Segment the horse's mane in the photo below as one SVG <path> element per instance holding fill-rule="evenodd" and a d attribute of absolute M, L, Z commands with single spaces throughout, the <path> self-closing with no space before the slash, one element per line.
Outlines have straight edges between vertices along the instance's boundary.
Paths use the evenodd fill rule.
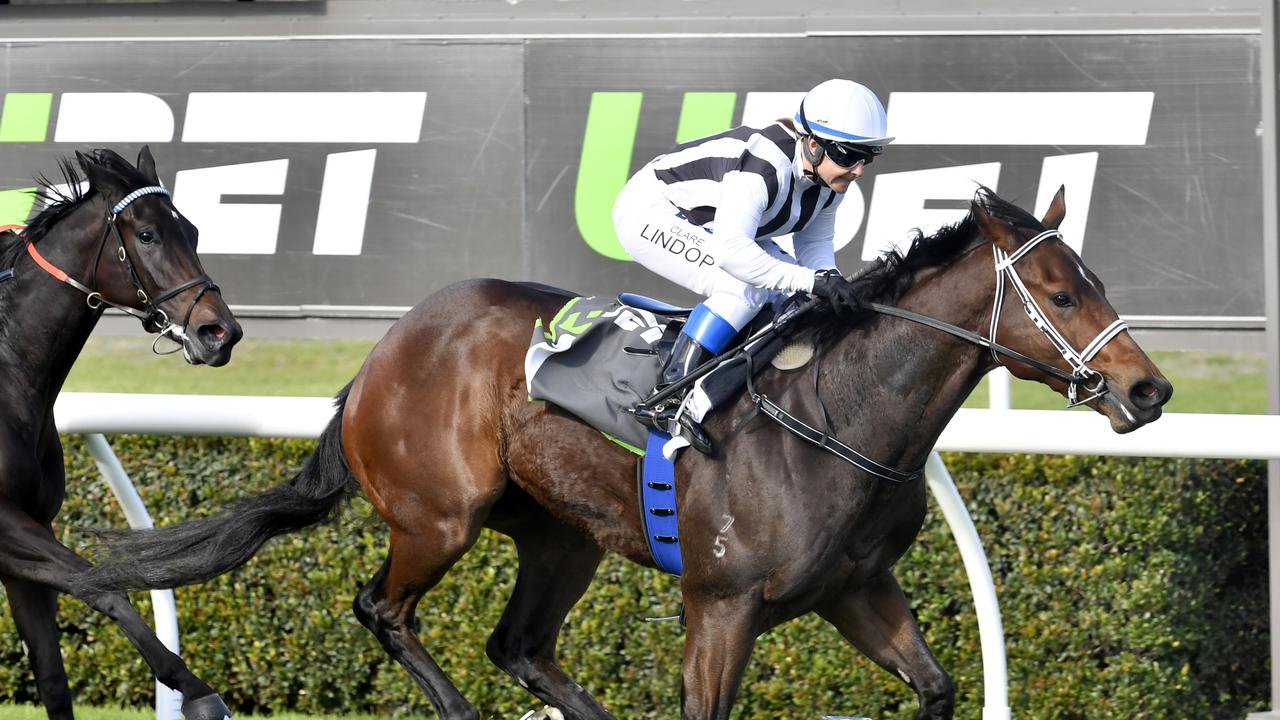
<path fill-rule="evenodd" d="M 30 219 L 22 232 L 0 232 L 0 268 L 11 268 L 17 255 L 22 249 L 26 238 L 36 243 L 45 237 L 59 221 L 80 205 L 92 199 L 98 192 L 91 184 L 82 188 L 85 178 L 83 168 L 86 162 L 105 169 L 121 178 L 127 186 L 143 186 L 151 183 L 142 173 L 117 154 L 108 150 L 99 149 L 78 154 L 77 158 L 60 158 L 58 162 L 62 182 L 56 182 L 43 175 L 36 176 L 35 201 L 44 207 L 36 216 Z"/>
<path fill-rule="evenodd" d="M 82 179 L 73 160 L 61 157 L 58 162 L 62 181 L 61 185 L 43 175 L 37 176 L 36 181 L 38 186 L 34 192 L 35 202 L 44 206 L 37 216 L 30 219 L 21 233 L 12 231 L 0 233 L 0 268 L 11 268 L 27 237 L 34 242 L 44 238 L 56 222 L 82 203 L 94 192 L 92 188 L 81 190 Z"/>
<path fill-rule="evenodd" d="M 987 186 L 979 186 L 967 215 L 956 223 L 945 226 L 928 236 L 917 230 L 908 250 L 904 254 L 896 250 L 887 252 L 851 281 L 863 302 L 893 304 L 913 286 L 919 273 L 925 269 L 945 268 L 983 238 L 973 214 L 973 208 L 978 208 L 1017 227 L 1039 230 L 1043 227 L 1036 218 L 1021 208 L 999 197 Z M 839 318 L 827 307 L 819 307 L 804 329 L 813 331 L 822 340 L 848 329 L 849 321 Z M 854 322 L 872 315 L 873 311 L 863 310 Z"/>

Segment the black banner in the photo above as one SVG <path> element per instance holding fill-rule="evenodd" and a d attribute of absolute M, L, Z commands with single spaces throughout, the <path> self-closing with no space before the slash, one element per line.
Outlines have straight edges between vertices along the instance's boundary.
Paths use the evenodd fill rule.
<path fill-rule="evenodd" d="M 458 279 L 482 276 L 530 279 L 597 295 L 631 289 L 685 302 L 688 294 L 624 258 L 612 233 L 609 213 L 614 195 L 632 171 L 677 142 L 745 122 L 761 123 L 792 112 L 798 94 L 830 76 L 867 83 L 887 102 L 895 144 L 867 173 L 842 206 L 838 260 L 847 273 L 891 242 L 957 218 L 979 182 L 1032 210 L 1061 185 L 1067 186 L 1067 235 L 1102 279 L 1121 314 L 1215 318 L 1263 315 L 1257 37 L 1248 35 L 974 36 L 568 40 L 478 43 L 397 40 L 9 42 L 0 62 L 6 81 L 0 115 L 0 223 L 23 218 L 33 175 L 56 173 L 56 159 L 78 149 L 107 146 L 130 156 L 149 143 L 180 208 L 201 227 L 201 254 L 233 306 L 303 306 L 314 315 L 393 312 Z"/>

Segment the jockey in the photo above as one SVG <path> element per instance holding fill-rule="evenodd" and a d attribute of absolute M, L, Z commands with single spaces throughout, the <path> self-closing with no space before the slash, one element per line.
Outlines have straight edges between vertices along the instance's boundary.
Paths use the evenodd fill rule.
<path fill-rule="evenodd" d="M 871 89 L 850 80 L 831 79 L 808 91 L 792 118 L 783 118 L 765 128 L 739 127 L 680 145 L 649 162 L 626 183 L 613 208 L 614 226 L 623 248 L 641 265 L 708 299 L 693 309 L 662 372 L 658 390 L 690 374 L 705 358 L 719 354 L 770 299 L 803 291 L 827 299 L 840 312 L 858 305 L 852 286 L 835 268 L 833 237 L 836 210 L 844 193 L 893 138 L 886 136 L 886 111 Z M 697 419 L 685 412 L 678 415 L 683 433 L 695 448 L 709 453 L 710 440 Z M 665 430 L 676 416 L 674 408 L 645 415 L 642 408 L 636 417 L 646 424 Z M 784 252 L 771 238 L 791 232 L 795 257 Z"/>

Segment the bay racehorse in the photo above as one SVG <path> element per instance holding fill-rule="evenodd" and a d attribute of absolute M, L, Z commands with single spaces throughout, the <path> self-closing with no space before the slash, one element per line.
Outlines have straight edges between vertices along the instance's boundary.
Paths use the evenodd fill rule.
<path fill-rule="evenodd" d="M 177 212 L 158 177 L 150 150 L 143 147 L 135 167 L 109 149 L 75 156 L 89 186 L 83 188 L 75 164 L 63 160 L 64 187 L 41 179 L 41 193 L 48 205 L 22 230 L 0 232 L 0 364 L 5 374 L 0 390 L 0 576 L 19 633 L 27 649 L 41 699 L 50 718 L 73 718 L 72 698 L 60 650 L 56 611 L 56 593 L 70 592 L 120 625 L 161 681 L 184 694 L 184 713 L 190 718 L 222 720 L 226 710 L 218 696 L 162 644 L 123 593 L 74 593 L 67 578 L 89 564 L 58 541 L 50 526 L 63 501 L 65 489 L 64 459 L 53 412 L 54 402 L 72 366 L 107 305 L 139 317 L 145 329 L 179 342 L 189 364 L 226 365 L 242 331 L 196 255 L 196 228 Z"/>
<path fill-rule="evenodd" d="M 414 609 L 487 526 L 514 539 L 520 564 L 513 594 L 485 649 L 492 661 L 566 718 L 602 720 L 614 717 L 561 669 L 554 652 L 565 615 L 586 590 L 605 550 L 653 567 L 641 524 L 634 455 L 554 406 L 528 399 L 522 360 L 536 319 L 546 327 L 570 294 L 538 285 L 476 279 L 443 289 L 408 312 L 375 347 L 352 383 L 337 397 L 337 412 L 299 476 L 214 516 L 156 530 L 122 531 L 107 543 L 103 563 L 77 580 L 97 589 L 154 588 L 202 581 L 244 563 L 271 536 L 322 521 L 361 488 L 391 528 L 389 556 L 353 601 L 356 616 L 419 683 L 441 718 L 456 720 L 480 717 L 420 643 Z M 849 320 L 823 307 L 795 321 L 820 350 L 809 372 L 763 371 L 753 387 L 815 426 L 828 411 L 832 435 L 883 465 L 908 471 L 921 467 L 940 433 L 978 381 L 998 363 L 981 331 L 995 336 L 1014 375 L 1041 381 L 1106 415 L 1116 432 L 1128 432 L 1159 417 L 1172 387 L 1131 338 L 1104 296 L 1103 285 L 1054 231 L 1066 212 L 1061 190 L 1042 222 L 982 188 L 963 221 L 916 241 L 904 256 L 888 255 L 855 281 L 864 300 L 945 321 L 968 340 L 904 318 L 864 312 Z M 747 394 L 707 424 L 717 441 L 714 455 L 688 454 L 678 466 L 678 515 L 684 571 L 681 584 L 687 624 L 680 715 L 687 720 L 727 719 L 757 635 L 792 618 L 816 611 L 862 652 L 908 684 L 919 696 L 918 718 L 952 718 L 954 684 L 930 652 L 892 570 L 923 524 L 926 483 L 909 471 L 896 483 L 873 477 L 758 416 L 745 422 L 754 404 Z M 1039 311 L 1023 316 L 1022 292 Z"/>

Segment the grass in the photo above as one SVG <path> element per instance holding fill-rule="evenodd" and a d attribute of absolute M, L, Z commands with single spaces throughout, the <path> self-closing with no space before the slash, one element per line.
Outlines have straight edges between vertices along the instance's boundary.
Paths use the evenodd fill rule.
<path fill-rule="evenodd" d="M 332 396 L 354 377 L 374 344 L 373 340 L 286 340 L 247 338 L 238 344 L 228 365 L 218 368 L 188 365 L 179 354 L 162 356 L 152 353 L 150 338 L 139 336 L 91 336 L 63 387 L 69 391 L 289 396 Z"/>
<path fill-rule="evenodd" d="M 178 356 L 156 356 L 150 351 L 150 341 L 142 336 L 91 338 L 66 382 L 65 390 L 106 392 L 313 396 L 334 396 L 356 373 L 375 342 L 370 340 L 305 340 L 245 339 L 236 349 L 231 363 L 222 368 L 190 367 Z M 1257 353 L 1154 352 L 1152 358 L 1175 386 L 1174 396 L 1166 409 L 1171 412 L 1196 412 L 1262 414 L 1266 412 L 1265 355 Z M 1013 407 L 1027 409 L 1062 409 L 1066 400 L 1041 384 L 1015 380 L 1011 389 Z M 989 403 L 986 379 L 966 402 L 966 407 L 987 407 Z"/>
<path fill-rule="evenodd" d="M 153 708 L 144 709 L 122 708 L 95 708 L 75 706 L 76 720 L 154 720 L 157 714 Z M 237 714 L 235 720 L 253 720 L 257 718 L 276 720 L 382 720 L 382 716 L 362 714 L 350 715 L 304 715 L 292 713 L 284 713 L 275 715 L 265 716 Z M 30 705 L 0 704 L 0 718 L 7 720 L 47 720 L 47 716 L 42 706 Z"/>
<path fill-rule="evenodd" d="M 1267 394 L 1265 354 L 1259 353 L 1153 352 L 1149 355 L 1174 386 L 1173 396 L 1165 409 L 1169 412 L 1247 414 L 1265 414 Z M 1020 409 L 1064 409 L 1066 399 L 1041 384 L 1014 379 L 1010 390 L 1012 407 Z M 988 381 L 985 379 L 965 403 L 965 407 L 989 407 Z"/>

